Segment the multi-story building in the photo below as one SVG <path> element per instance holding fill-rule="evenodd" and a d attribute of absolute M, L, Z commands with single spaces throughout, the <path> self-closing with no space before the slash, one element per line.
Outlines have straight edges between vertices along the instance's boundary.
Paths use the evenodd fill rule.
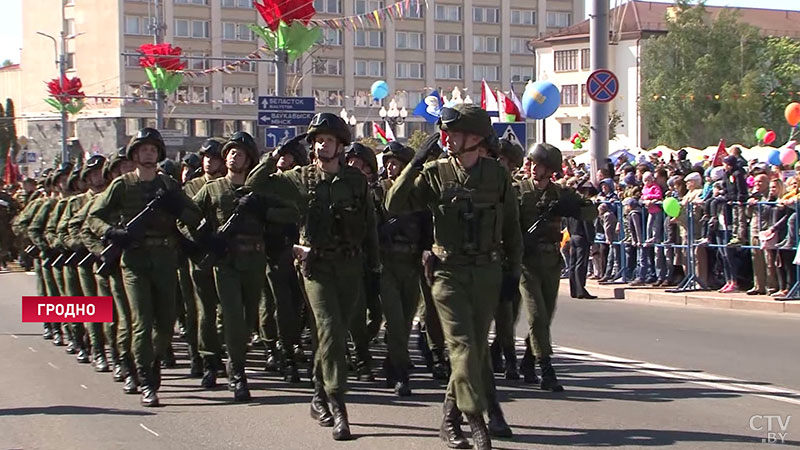
<path fill-rule="evenodd" d="M 452 0 L 411 0 L 402 20 L 382 21 L 380 27 L 366 23 L 356 30 L 324 28 L 322 43 L 289 67 L 289 95 L 316 97 L 317 110 L 340 113 L 343 109 L 357 118 L 356 135 L 370 134 L 370 122 L 380 120 L 379 109 L 394 99 L 398 109 L 406 107 L 410 115 L 394 129 L 400 139 L 427 125 L 409 112 L 434 87 L 447 94 L 455 87 L 479 101 L 481 79 L 486 79 L 494 88 L 508 90 L 515 84 L 519 93 L 524 82 L 534 77 L 534 56 L 528 44 L 531 39 L 568 26 L 584 17 L 583 0 Z M 17 107 L 17 114 L 23 121 L 19 134 L 26 134 L 29 149 L 41 155 L 44 165 L 52 161 L 60 146 L 60 124 L 57 116 L 44 102 L 44 82 L 57 76 L 52 42 L 36 32 L 58 36 L 62 26 L 59 10 L 64 1 L 68 75 L 81 77 L 86 96 L 105 96 L 109 99 L 87 99 L 83 112 L 70 119 L 69 137 L 75 152 L 108 151 L 127 142 L 137 128 L 155 123 L 155 107 L 145 74 L 135 56 L 122 56 L 153 40 L 152 25 L 156 16 L 153 0 L 40 0 L 23 4 L 23 45 L 21 60 L 23 101 Z M 185 78 L 177 92 L 168 99 L 166 112 L 170 154 L 195 148 L 209 135 L 228 135 L 237 130 L 252 132 L 264 145 L 264 132 L 257 127 L 256 97 L 275 93 L 274 64 L 267 61 L 243 64 L 238 71 Z M 166 41 L 182 48 L 185 55 L 218 59 L 188 59 L 188 69 L 203 70 L 241 59 L 262 45 L 246 26 L 259 20 L 251 0 L 161 0 Z M 389 6 L 396 0 L 313 0 L 319 19 L 353 16 Z M 373 102 L 369 93 L 372 82 L 386 79 L 392 93 L 381 102 Z"/>

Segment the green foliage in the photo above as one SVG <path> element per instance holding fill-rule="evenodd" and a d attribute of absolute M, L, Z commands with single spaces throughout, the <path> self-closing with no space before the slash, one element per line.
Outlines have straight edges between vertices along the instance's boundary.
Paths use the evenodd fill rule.
<path fill-rule="evenodd" d="M 687 0 L 678 0 L 676 4 L 677 13 L 668 22 L 668 34 L 645 41 L 642 60 L 640 109 L 647 118 L 653 145 L 664 144 L 674 148 L 685 146 L 703 147 L 716 144 L 721 139 L 755 146 L 754 130 L 761 126 L 774 130 L 778 135 L 777 142 L 785 142 L 790 129 L 783 118 L 783 111 L 790 98 L 788 92 L 800 90 L 800 66 L 796 65 L 800 57 L 800 43 L 787 38 L 763 38 L 756 27 L 738 22 L 736 12 L 723 10 L 716 20 L 711 20 L 702 3 L 694 6 Z"/>
<path fill-rule="evenodd" d="M 406 145 L 411 148 L 416 150 L 420 148 L 427 139 L 429 135 L 423 131 L 418 129 L 414 131 L 408 139 Z"/>
<path fill-rule="evenodd" d="M 617 136 L 617 127 L 623 123 L 621 114 L 615 109 L 609 112 L 609 127 L 608 134 L 609 140 L 615 140 Z M 590 137 L 590 121 L 587 117 L 582 123 L 578 133 L 581 138 L 585 143 Z"/>
<path fill-rule="evenodd" d="M 6 67 L 10 66 L 14 64 L 10 59 L 5 59 L 0 66 L 5 67 Z"/>
<path fill-rule="evenodd" d="M 365 136 L 356 141 L 360 143 L 377 151 L 381 151 L 384 146 L 379 139 L 373 137 Z"/>

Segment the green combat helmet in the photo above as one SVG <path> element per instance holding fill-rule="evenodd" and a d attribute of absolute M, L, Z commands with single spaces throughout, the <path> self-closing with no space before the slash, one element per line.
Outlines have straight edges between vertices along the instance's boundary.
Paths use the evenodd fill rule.
<path fill-rule="evenodd" d="M 505 157 L 508 161 L 512 169 L 516 169 L 522 166 L 524 161 L 524 150 L 520 145 L 505 138 L 499 139 L 499 156 Z"/>
<path fill-rule="evenodd" d="M 180 166 L 176 162 L 171 159 L 164 159 L 158 163 L 158 170 L 163 173 L 169 176 L 175 180 L 180 182 Z"/>
<path fill-rule="evenodd" d="M 551 144 L 545 143 L 538 143 L 531 146 L 526 157 L 536 164 L 541 164 L 557 173 L 561 171 L 562 167 L 562 156 L 560 150 Z"/>
<path fill-rule="evenodd" d="M 366 165 L 370 167 L 372 174 L 377 174 L 378 170 L 377 159 L 376 155 L 373 149 L 360 143 L 351 143 L 345 151 L 345 158 L 348 159 L 352 157 L 361 159 Z"/>
<path fill-rule="evenodd" d="M 137 147 L 143 144 L 151 144 L 156 146 L 158 150 L 158 162 L 163 161 L 166 157 L 166 148 L 162 137 L 158 130 L 147 127 L 138 131 L 136 135 L 132 137 L 127 147 L 126 156 L 129 160 L 132 160 L 132 153 Z"/>
<path fill-rule="evenodd" d="M 408 164 L 413 159 L 415 152 L 412 148 L 403 145 L 393 140 L 386 145 L 381 155 L 382 155 L 383 164 L 386 165 L 387 159 L 393 158 L 404 164 Z"/>
<path fill-rule="evenodd" d="M 329 134 L 338 138 L 343 145 L 349 145 L 352 140 L 350 129 L 348 125 L 337 115 L 330 113 L 318 113 L 311 120 L 307 133 L 307 139 L 309 143 L 313 142 L 317 134 Z"/>
<path fill-rule="evenodd" d="M 104 169 L 104 165 L 107 159 L 101 155 L 97 154 L 91 156 L 85 163 L 80 173 L 80 180 L 85 181 L 87 176 L 89 172 L 95 169 Z"/>
<path fill-rule="evenodd" d="M 485 145 L 490 152 L 495 153 L 499 152 L 499 141 L 493 127 L 488 113 L 480 107 L 475 105 L 462 103 L 451 107 L 443 107 L 437 124 L 442 131 L 449 132 L 461 132 L 485 137 L 481 143 Z M 474 150 L 473 149 L 460 149 L 459 153 Z"/>
<path fill-rule="evenodd" d="M 115 153 L 114 151 L 106 161 L 103 167 L 103 176 L 105 179 L 110 181 L 111 173 L 116 165 L 117 165 L 123 161 L 127 160 L 127 150 L 124 146 L 119 148 Z"/>
<path fill-rule="evenodd" d="M 222 149 L 222 158 L 225 159 L 229 151 L 233 148 L 243 149 L 248 157 L 251 170 L 259 161 L 259 151 L 253 137 L 247 132 L 240 131 L 233 134 L 224 145 Z"/>
<path fill-rule="evenodd" d="M 218 158 L 222 159 L 222 149 L 226 141 L 222 138 L 217 137 L 213 137 L 205 140 L 202 145 L 198 153 L 201 159 L 206 156 L 212 158 Z"/>

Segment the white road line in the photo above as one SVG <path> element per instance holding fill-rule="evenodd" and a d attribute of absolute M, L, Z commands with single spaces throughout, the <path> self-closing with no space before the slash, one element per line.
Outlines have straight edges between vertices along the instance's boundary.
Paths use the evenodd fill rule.
<path fill-rule="evenodd" d="M 28 348 L 31 352 L 35 353 L 38 351 L 34 349 L 35 348 L 29 347 Z"/>
<path fill-rule="evenodd" d="M 140 423 L 140 427 L 157 437 L 159 437 L 159 434 L 145 426 L 144 424 Z"/>
<path fill-rule="evenodd" d="M 15 339 L 18 339 L 18 336 L 14 334 L 11 334 L 11 337 Z"/>
<path fill-rule="evenodd" d="M 79 386 L 84 389 L 88 390 L 88 387 L 86 385 L 82 384 Z"/>
<path fill-rule="evenodd" d="M 48 362 L 47 364 L 55 369 L 58 369 L 58 367 L 51 362 Z"/>

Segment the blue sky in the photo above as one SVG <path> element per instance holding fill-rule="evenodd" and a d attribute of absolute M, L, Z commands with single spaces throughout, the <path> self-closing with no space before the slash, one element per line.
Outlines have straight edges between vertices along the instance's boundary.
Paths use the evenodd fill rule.
<path fill-rule="evenodd" d="M 19 62 L 19 49 L 22 45 L 21 32 L 21 8 L 22 0 L 2 0 L 3 8 L 2 18 L 0 18 L 0 62 L 9 59 L 15 62 Z M 756 5 L 763 8 L 779 9 L 800 10 L 800 1 L 796 0 L 760 0 L 757 2 L 753 0 L 708 0 L 707 4 L 713 6 L 734 6 L 743 7 L 748 6 L 752 7 Z M 589 11 L 591 0 L 586 0 L 586 10 Z M 30 3 L 35 3 L 37 0 L 26 0 Z M 610 1 L 611 5 L 615 2 Z"/>

